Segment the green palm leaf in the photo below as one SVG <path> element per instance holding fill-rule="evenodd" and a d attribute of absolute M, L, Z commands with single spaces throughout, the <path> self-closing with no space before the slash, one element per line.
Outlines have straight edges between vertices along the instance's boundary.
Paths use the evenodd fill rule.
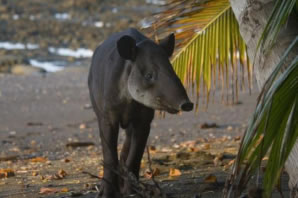
<path fill-rule="evenodd" d="M 249 63 L 245 44 L 240 35 L 238 25 L 231 8 L 230 4 L 228 0 L 207 0 L 203 1 L 187 0 L 172 0 L 167 5 L 164 11 L 155 16 L 155 21 L 152 26 L 149 36 L 161 38 L 169 32 L 175 32 L 176 38 L 176 50 L 172 60 L 173 67 L 185 86 L 194 90 L 197 97 L 197 107 L 201 88 L 205 96 L 209 99 L 210 91 L 215 88 L 217 81 L 220 81 L 222 93 L 226 92 L 227 97 L 230 90 L 232 90 L 233 102 L 237 101 L 238 97 L 238 87 L 244 88 L 244 76 L 247 72 L 247 83 L 250 89 L 251 79 L 251 67 Z M 240 70 L 243 77 L 238 80 Z M 242 66 L 239 71 L 238 65 Z"/>
<path fill-rule="evenodd" d="M 239 192 L 244 188 L 251 177 L 260 167 L 263 157 L 269 153 L 269 159 L 266 168 L 263 185 L 264 193 L 263 192 L 264 197 L 270 197 L 273 190 L 278 181 L 285 162 L 298 137 L 298 56 L 294 59 L 285 72 L 278 77 L 283 64 L 291 50 L 298 45 L 298 38 L 297 36 L 293 43 L 285 53 L 280 62 L 269 78 L 265 85 L 257 105 L 256 109 L 243 138 L 241 144 L 237 158 L 230 181 L 231 187 L 229 190 L 229 197 L 232 194 L 233 186 L 237 186 Z"/>
<path fill-rule="evenodd" d="M 267 164 L 263 182 L 263 197 L 270 197 L 274 188 L 278 183 L 282 169 L 298 137 L 298 92 L 298 55 L 293 61 L 285 72 L 281 74 L 282 69 L 290 51 L 298 47 L 298 37 L 297 37 L 285 52 L 279 63 L 275 68 L 263 87 L 258 100 L 258 104 L 253 117 L 249 124 L 242 141 L 232 175 L 230 179 L 230 187 L 227 195 L 230 197 L 233 193 L 233 187 L 237 186 L 234 196 L 238 196 L 252 176 L 255 172 L 259 172 L 259 168 L 261 165 L 262 159 L 265 155 L 269 155 L 269 159 Z M 280 31 L 285 24 L 298 1 L 296 0 L 289 0 L 287 1 L 277 0 L 273 11 L 262 34 L 258 43 L 256 53 L 259 49 L 262 55 L 269 52 L 270 48 L 273 46 Z"/>
<path fill-rule="evenodd" d="M 266 52 L 271 48 L 274 43 L 276 39 L 278 34 L 283 26 L 284 26 L 293 10 L 295 4 L 298 5 L 298 1 L 296 0 L 285 0 L 287 1 L 281 0 L 276 0 L 274 8 L 265 28 L 258 43 L 258 44 L 257 48 L 261 47 L 261 52 Z"/>

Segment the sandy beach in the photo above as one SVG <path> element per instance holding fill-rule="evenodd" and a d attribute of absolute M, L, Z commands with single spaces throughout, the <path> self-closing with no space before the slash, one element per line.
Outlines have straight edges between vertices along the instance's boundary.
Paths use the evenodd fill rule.
<path fill-rule="evenodd" d="M 0 163 L 2 168 L 12 168 L 17 171 L 25 168 L 24 173 L 0 182 L 0 197 L 21 197 L 38 196 L 38 192 L 42 185 L 34 178 L 38 185 L 26 177 L 35 168 L 44 174 L 54 172 L 62 168 L 68 172 L 72 171 L 70 164 L 76 165 L 85 170 L 92 170 L 96 173 L 100 169 L 101 149 L 96 118 L 90 105 L 87 83 L 88 66 L 83 67 L 71 67 L 56 73 L 20 76 L 5 74 L 0 75 L 1 94 L 0 99 L 0 134 L 1 144 Z M 215 92 L 215 103 L 210 102 L 208 109 L 202 108 L 197 115 L 193 112 L 174 115 L 166 114 L 165 118 L 156 117 L 152 124 L 152 128 L 148 144 L 153 146 L 160 150 L 164 148 L 176 149 L 184 142 L 190 141 L 203 140 L 207 142 L 220 139 L 228 142 L 220 148 L 231 147 L 236 148 L 256 104 L 257 90 L 253 89 L 251 96 L 247 91 L 240 94 L 239 103 L 234 105 L 224 105 L 219 101 L 220 91 Z M 43 157 L 50 161 L 50 168 L 46 163 L 38 168 L 29 161 L 37 157 Z M 90 182 L 96 184 L 98 180 L 89 181 L 87 176 L 83 177 L 73 173 L 72 179 L 81 178 L 80 182 Z M 89 147 L 78 146 L 71 149 L 68 145 L 75 143 L 90 143 Z M 203 172 L 199 168 L 191 170 L 204 176 L 211 170 Z M 203 124 L 211 124 L 216 123 L 216 128 L 204 129 Z M 66 164 L 61 161 L 71 157 L 71 162 Z M 119 139 L 119 143 L 123 142 L 124 136 L 122 131 Z M 22 181 L 18 186 L 8 185 L 17 181 Z M 83 184 L 76 184 L 82 192 Z M 177 180 L 176 186 L 184 180 Z M 234 139 L 238 140 L 233 144 L 229 145 Z M 213 153 L 208 148 L 206 153 Z M 52 180 L 54 186 L 59 184 Z M 221 183 L 226 179 L 222 176 Z M 31 184 L 24 188 L 25 183 Z M 177 197 L 181 197 L 178 192 Z"/>
<path fill-rule="evenodd" d="M 90 105 L 87 81 L 88 66 L 80 67 L 69 68 L 57 73 L 50 73 L 46 75 L 34 75 L 22 76 L 6 75 L 2 74 L 0 77 L 1 90 L 0 103 L 1 112 L 0 129 L 0 135 L 1 139 L 7 138 L 12 134 L 21 139 L 21 143 L 25 146 L 34 139 L 42 147 L 52 150 L 59 149 L 58 145 L 51 146 L 47 145 L 58 141 L 67 142 L 67 138 L 71 137 L 80 141 L 87 141 L 89 136 L 97 145 L 99 142 L 96 118 Z M 242 134 L 254 109 L 256 102 L 257 92 L 254 88 L 251 95 L 247 92 L 240 93 L 239 104 L 231 105 L 224 105 L 219 101 L 220 95 L 220 91 L 216 91 L 216 96 L 215 103 L 211 101 L 207 110 L 204 104 L 200 104 L 200 109 L 198 113 L 191 112 L 180 115 L 174 115 L 166 114 L 165 118 L 156 117 L 152 125 L 151 135 L 149 144 L 157 142 L 162 145 L 167 145 L 193 139 L 202 138 L 208 138 L 226 136 L 234 137 Z M 204 130 L 199 127 L 204 123 L 216 123 L 218 128 Z M 79 125 L 86 123 L 90 127 L 86 133 L 82 133 L 79 129 Z M 1 150 L 3 152 L 9 150 L 9 144 Z"/>
<path fill-rule="evenodd" d="M 92 0 L 76 1 L 71 0 L 47 1 L 40 0 L 28 1 L 9 0 L 0 2 L 0 88 L 0 198 L 74 197 L 93 198 L 97 196 L 103 171 L 101 145 L 96 117 L 91 107 L 87 85 L 87 79 L 91 56 L 95 47 L 112 33 L 131 27 L 139 28 L 150 25 L 150 21 L 142 19 L 161 9 L 159 7 L 165 1 L 137 0 L 120 1 L 116 0 L 96 1 Z M 248 89 L 239 92 L 239 101 L 234 104 L 222 104 L 220 87 L 212 92 L 207 109 L 204 97 L 200 98 L 199 113 L 192 112 L 175 115 L 166 114 L 164 118 L 157 113 L 151 125 L 151 131 L 148 143 L 148 154 L 144 154 L 141 166 L 141 187 L 153 183 L 152 174 L 168 198 L 196 198 L 221 197 L 224 184 L 230 173 L 243 134 L 257 102 L 258 90 L 254 82 L 254 86 L 250 94 Z M 283 175 L 282 186 L 286 196 L 288 192 L 287 177 Z M 123 130 L 119 138 L 119 151 L 125 138 Z M 280 197 L 276 191 L 274 197 Z"/>

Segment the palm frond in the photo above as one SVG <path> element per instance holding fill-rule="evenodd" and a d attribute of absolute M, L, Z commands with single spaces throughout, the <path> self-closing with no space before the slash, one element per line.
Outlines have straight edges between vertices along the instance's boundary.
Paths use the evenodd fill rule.
<path fill-rule="evenodd" d="M 258 49 L 260 48 L 261 52 L 266 53 L 272 46 L 276 40 L 277 36 L 279 33 L 282 27 L 284 26 L 293 10 L 295 4 L 298 5 L 298 1 L 296 0 L 285 0 L 287 1 L 281 0 L 276 0 L 274 8 L 267 23 L 258 43 L 257 48 Z"/>
<path fill-rule="evenodd" d="M 266 168 L 263 184 L 264 193 L 263 194 L 264 197 L 270 197 L 273 190 L 278 181 L 285 162 L 298 137 L 298 55 L 291 63 L 284 73 L 277 77 L 280 72 L 281 67 L 290 51 L 298 45 L 298 36 L 286 51 L 280 62 L 267 81 L 262 92 L 255 111 L 242 140 L 236 162 L 230 180 L 229 197 L 231 197 L 235 186 L 237 187 L 236 194 L 243 190 L 253 174 L 258 171 L 264 156 L 268 154 L 269 158 Z"/>
<path fill-rule="evenodd" d="M 191 88 L 194 93 L 197 97 L 197 105 L 201 90 L 202 89 L 205 96 L 209 99 L 210 91 L 215 89 L 218 80 L 222 90 L 222 100 L 225 92 L 227 98 L 229 91 L 232 91 L 232 96 L 233 102 L 238 100 L 238 90 L 240 86 L 244 89 L 245 85 L 245 80 L 244 75 L 247 75 L 247 84 L 250 89 L 251 82 L 251 66 L 249 62 L 246 50 L 246 46 L 239 32 L 239 27 L 231 8 L 230 4 L 228 0 L 207 0 L 203 1 L 189 0 L 172 0 L 166 6 L 164 11 L 155 15 L 155 19 L 148 36 L 161 38 L 170 32 L 175 32 L 176 38 L 176 50 L 172 60 L 173 66 L 177 74 L 186 87 Z"/>

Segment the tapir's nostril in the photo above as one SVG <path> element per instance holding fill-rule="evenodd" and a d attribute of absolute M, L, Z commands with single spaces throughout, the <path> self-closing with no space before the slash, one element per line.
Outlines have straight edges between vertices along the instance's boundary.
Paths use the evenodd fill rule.
<path fill-rule="evenodd" d="M 180 107 L 182 111 L 189 111 L 193 110 L 193 103 L 192 103 L 188 101 L 183 103 L 182 103 Z"/>

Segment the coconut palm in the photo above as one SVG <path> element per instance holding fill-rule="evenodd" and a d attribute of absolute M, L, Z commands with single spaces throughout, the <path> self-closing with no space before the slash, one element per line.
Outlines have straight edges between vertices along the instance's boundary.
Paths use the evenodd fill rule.
<path fill-rule="evenodd" d="M 231 5 L 227 0 L 196 1 L 192 0 L 171 0 L 164 11 L 156 15 L 157 19 L 152 25 L 151 36 L 158 37 L 166 31 L 175 31 L 177 35 L 177 51 L 172 60 L 174 67 L 186 86 L 195 88 L 197 95 L 202 87 L 208 98 L 212 85 L 216 84 L 214 79 L 220 79 L 222 87 L 229 89 L 229 81 L 236 86 L 231 86 L 233 93 L 237 95 L 238 86 L 238 64 L 243 72 L 246 67 L 249 82 L 250 82 L 251 68 L 247 56 L 254 62 L 255 75 L 261 92 L 255 112 L 244 135 L 233 171 L 229 181 L 226 196 L 233 197 L 238 197 L 252 175 L 259 171 L 262 160 L 265 155 L 269 156 L 262 188 L 264 197 L 270 197 L 273 190 L 278 181 L 284 166 L 290 177 L 290 186 L 294 194 L 298 185 L 298 144 L 295 144 L 298 134 L 298 42 L 297 17 L 293 15 L 295 3 L 297 11 L 298 0 L 230 0 Z M 238 30 L 245 40 L 243 41 Z"/>

